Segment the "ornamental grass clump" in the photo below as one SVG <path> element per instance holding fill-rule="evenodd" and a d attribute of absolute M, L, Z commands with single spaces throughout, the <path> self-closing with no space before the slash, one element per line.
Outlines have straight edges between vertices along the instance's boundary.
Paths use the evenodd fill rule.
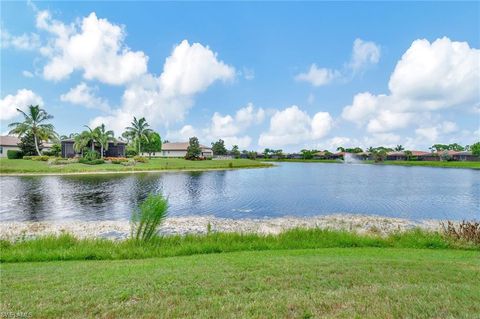
<path fill-rule="evenodd" d="M 460 223 L 456 224 L 448 220 L 447 223 L 441 223 L 442 228 L 444 236 L 451 238 L 455 240 L 459 240 L 473 243 L 479 245 L 480 243 L 480 222 L 474 221 L 463 221 Z"/>
<path fill-rule="evenodd" d="M 150 194 L 143 202 L 136 211 L 132 212 L 131 223 L 131 235 L 132 239 L 143 242 L 147 242 L 156 237 L 159 226 L 163 223 L 167 216 L 168 204 L 168 200 L 161 195 L 156 195 Z"/>

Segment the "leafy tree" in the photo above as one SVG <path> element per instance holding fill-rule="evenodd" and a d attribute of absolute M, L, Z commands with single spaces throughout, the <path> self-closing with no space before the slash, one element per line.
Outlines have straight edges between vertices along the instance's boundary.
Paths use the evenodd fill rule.
<path fill-rule="evenodd" d="M 216 142 L 212 143 L 212 150 L 214 155 L 225 155 L 227 154 L 227 150 L 224 143 L 224 140 L 220 139 Z"/>
<path fill-rule="evenodd" d="M 54 126 L 46 122 L 54 117 L 48 114 L 44 109 L 41 109 L 37 104 L 36 106 L 30 105 L 27 111 L 25 112 L 17 108 L 17 111 L 21 113 L 24 117 L 24 122 L 14 122 L 9 125 L 12 129 L 8 134 L 17 134 L 20 138 L 29 132 L 33 135 L 34 139 L 35 148 L 37 155 L 41 156 L 39 145 L 40 141 L 52 139 L 56 137 L 57 135 L 54 130 Z"/>
<path fill-rule="evenodd" d="M 54 143 L 51 148 L 50 153 L 54 156 L 58 156 L 56 157 L 60 156 L 61 152 L 61 145 L 58 143 Z"/>
<path fill-rule="evenodd" d="M 104 155 L 104 151 L 108 150 L 108 146 L 110 141 L 114 141 L 114 132 L 111 130 L 106 131 L 104 123 L 97 127 L 93 130 L 94 141 L 95 139 L 100 145 L 100 155 L 102 159 Z"/>
<path fill-rule="evenodd" d="M 240 153 L 238 145 L 233 145 L 231 152 L 231 153 L 235 158 L 239 158 L 241 153 Z"/>
<path fill-rule="evenodd" d="M 248 152 L 248 158 L 252 160 L 255 160 L 257 156 L 257 152 L 255 151 L 252 151 Z"/>
<path fill-rule="evenodd" d="M 402 145 L 398 145 L 393 149 L 398 152 L 405 150 L 404 149 L 404 147 Z"/>
<path fill-rule="evenodd" d="M 452 143 L 454 144 L 449 144 L 448 147 L 449 150 L 458 151 L 464 151 L 465 149 L 465 148 L 457 143 Z"/>
<path fill-rule="evenodd" d="M 280 159 L 284 157 L 283 150 L 279 149 L 280 150 L 271 150 L 271 153 L 275 156 Z"/>
<path fill-rule="evenodd" d="M 477 142 L 470 146 L 471 151 L 473 155 L 478 156 L 480 156 L 480 141 L 478 142 Z"/>
<path fill-rule="evenodd" d="M 337 149 L 336 150 L 340 152 L 345 152 L 345 148 L 343 147 L 337 147 Z"/>
<path fill-rule="evenodd" d="M 148 134 L 148 142 L 143 145 L 142 149 L 149 154 L 150 158 L 152 153 L 160 152 L 162 148 L 162 143 L 160 135 L 156 132 L 152 132 Z"/>
<path fill-rule="evenodd" d="M 312 159 L 314 155 L 316 152 L 316 150 L 312 150 L 302 149 L 301 152 L 303 159 Z"/>
<path fill-rule="evenodd" d="M 384 149 L 376 149 L 373 153 L 374 161 L 377 162 L 382 162 L 386 159 L 387 153 L 388 152 Z"/>
<path fill-rule="evenodd" d="M 199 158 L 201 154 L 201 150 L 199 142 L 197 137 L 191 137 L 189 140 L 189 145 L 187 149 L 187 153 L 185 157 L 188 160 L 194 160 Z"/>
<path fill-rule="evenodd" d="M 23 156 L 32 156 L 37 154 L 35 143 L 35 139 L 33 134 L 32 132 L 28 132 L 20 138 L 20 143 L 19 141 L 18 146 L 22 152 Z M 38 146 L 39 150 L 41 151 L 43 147 L 42 142 L 43 141 L 39 141 Z"/>
<path fill-rule="evenodd" d="M 263 154 L 265 159 L 269 158 L 270 156 L 269 154 L 273 151 L 268 148 L 265 148 Z M 256 152 L 255 154 L 255 159 L 256 157 Z"/>
<path fill-rule="evenodd" d="M 133 142 L 137 145 L 138 149 L 138 154 L 142 153 L 142 147 L 141 149 L 142 143 L 143 141 L 148 142 L 148 134 L 152 133 L 153 131 L 149 128 L 149 124 L 146 121 L 144 117 L 143 117 L 138 120 L 137 120 L 135 116 L 130 127 L 126 127 L 126 131 L 127 131 L 125 135 L 126 136 L 130 137 Z"/>
<path fill-rule="evenodd" d="M 351 153 L 359 153 L 363 152 L 363 149 L 359 147 L 354 147 L 356 148 L 348 148 L 344 149 L 344 152 Z"/>
<path fill-rule="evenodd" d="M 404 153 L 405 156 L 407 161 L 410 161 L 412 159 L 413 153 L 409 150 L 405 150 Z"/>

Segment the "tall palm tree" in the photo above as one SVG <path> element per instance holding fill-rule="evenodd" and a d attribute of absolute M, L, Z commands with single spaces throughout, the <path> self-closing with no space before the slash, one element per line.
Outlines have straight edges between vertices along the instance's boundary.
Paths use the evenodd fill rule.
<path fill-rule="evenodd" d="M 398 145 L 393 149 L 398 152 L 405 150 L 404 149 L 404 147 L 402 145 Z"/>
<path fill-rule="evenodd" d="M 83 131 L 81 134 L 81 136 L 82 134 L 84 139 L 88 140 L 87 145 L 89 141 L 91 144 L 91 150 L 94 151 L 96 139 L 96 132 L 86 125 L 84 125 L 88 130 Z"/>
<path fill-rule="evenodd" d="M 96 141 L 100 144 L 101 149 L 100 154 L 102 159 L 104 151 L 108 150 L 108 146 L 109 142 L 114 140 L 114 132 L 111 130 L 106 131 L 105 129 L 105 125 L 102 123 L 101 125 L 97 127 L 93 130 L 95 137 Z"/>
<path fill-rule="evenodd" d="M 81 153 L 81 156 L 83 156 L 83 152 L 84 148 L 89 144 L 87 143 L 91 140 L 86 136 L 85 132 L 83 132 L 79 134 L 75 134 L 74 138 L 73 136 L 74 141 L 74 145 L 73 145 L 75 153 Z"/>
<path fill-rule="evenodd" d="M 130 127 L 126 127 L 127 134 L 125 135 L 132 137 L 132 139 L 138 146 L 138 152 L 140 155 L 141 151 L 141 144 L 142 140 L 148 142 L 148 134 L 152 133 L 154 131 L 149 128 L 148 129 L 149 125 L 146 121 L 144 117 L 143 117 L 138 120 L 137 120 L 135 116 L 132 123 Z"/>
<path fill-rule="evenodd" d="M 20 137 L 26 134 L 31 133 L 34 137 L 35 147 L 38 155 L 41 155 L 39 147 L 39 141 L 44 140 L 48 140 L 56 138 L 57 135 L 54 130 L 54 126 L 46 122 L 54 117 L 48 114 L 44 109 L 41 109 L 37 104 L 36 106 L 30 105 L 27 111 L 25 112 L 17 108 L 17 111 L 21 113 L 24 117 L 24 122 L 15 122 L 8 125 L 12 128 L 9 134 L 16 134 Z"/>

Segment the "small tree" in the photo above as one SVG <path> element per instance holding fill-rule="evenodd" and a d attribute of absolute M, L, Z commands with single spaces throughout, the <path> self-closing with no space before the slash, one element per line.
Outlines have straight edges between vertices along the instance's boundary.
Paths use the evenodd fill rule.
<path fill-rule="evenodd" d="M 480 156 L 480 142 L 477 142 L 470 146 L 470 147 L 472 154 L 476 156 Z"/>
<path fill-rule="evenodd" d="M 248 158 L 252 160 L 256 160 L 257 154 L 257 152 L 255 151 L 252 151 L 248 152 Z"/>
<path fill-rule="evenodd" d="M 191 137 L 189 140 L 189 145 L 187 149 L 187 153 L 185 157 L 185 159 L 190 160 L 194 160 L 199 158 L 201 154 L 201 150 L 199 142 L 197 137 Z"/>
<path fill-rule="evenodd" d="M 160 135 L 156 132 L 152 132 L 148 134 L 148 142 L 144 143 L 142 147 L 143 151 L 148 153 L 150 158 L 152 153 L 160 152 L 162 148 L 162 143 Z"/>
<path fill-rule="evenodd" d="M 404 150 L 404 154 L 405 156 L 407 161 L 410 161 L 412 158 L 413 154 L 410 150 L 406 150 L 405 152 Z"/>
<path fill-rule="evenodd" d="M 227 150 L 224 143 L 224 140 L 220 139 L 216 142 L 212 143 L 212 150 L 214 155 L 225 155 L 227 154 Z"/>
<path fill-rule="evenodd" d="M 386 159 L 387 155 L 387 151 L 384 149 L 378 149 L 380 150 L 375 150 L 373 153 L 374 161 L 378 163 L 378 162 L 382 162 Z"/>
<path fill-rule="evenodd" d="M 265 148 L 263 154 L 265 159 L 268 159 L 270 156 L 270 154 L 272 150 L 268 149 L 270 148 Z"/>
<path fill-rule="evenodd" d="M 241 153 L 240 153 L 238 145 L 233 145 L 231 152 L 231 153 L 235 158 L 239 158 Z"/>
<path fill-rule="evenodd" d="M 35 138 L 32 132 L 27 132 L 26 134 L 21 137 L 18 146 L 22 152 L 23 155 L 30 156 L 37 155 L 37 150 L 35 144 Z M 38 149 L 41 151 L 43 147 L 42 142 L 40 139 L 38 142 Z"/>

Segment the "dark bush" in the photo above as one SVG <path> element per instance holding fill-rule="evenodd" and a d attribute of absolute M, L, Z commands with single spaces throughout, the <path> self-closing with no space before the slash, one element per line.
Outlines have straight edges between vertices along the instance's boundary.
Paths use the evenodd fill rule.
<path fill-rule="evenodd" d="M 23 153 L 21 151 L 15 150 L 7 150 L 7 158 L 10 159 L 22 159 L 23 157 Z"/>

